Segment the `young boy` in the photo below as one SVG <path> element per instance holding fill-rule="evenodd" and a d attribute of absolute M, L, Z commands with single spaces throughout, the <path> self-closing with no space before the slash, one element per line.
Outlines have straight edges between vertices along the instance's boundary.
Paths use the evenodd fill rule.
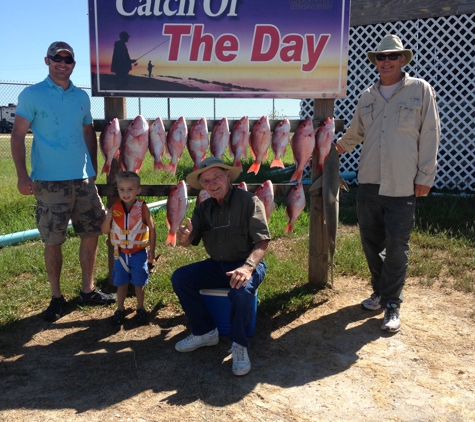
<path fill-rule="evenodd" d="M 114 285 L 118 287 L 117 296 L 118 308 L 114 314 L 111 321 L 113 325 L 121 325 L 125 315 L 124 303 L 128 292 L 128 284 L 132 283 L 135 287 L 135 292 L 137 300 L 137 317 L 139 324 L 147 324 L 148 316 L 144 308 L 144 290 L 149 278 L 148 262 L 152 263 L 154 259 L 156 236 L 154 225 L 150 212 L 144 201 L 136 198 L 141 190 L 139 177 L 135 172 L 125 171 L 118 174 L 116 178 L 118 194 L 120 199 L 113 204 L 112 208 L 107 210 L 106 218 L 102 226 L 102 232 L 106 234 L 110 233 L 110 240 L 114 248 L 114 268 L 112 276 Z M 148 254 L 146 248 L 150 244 Z"/>

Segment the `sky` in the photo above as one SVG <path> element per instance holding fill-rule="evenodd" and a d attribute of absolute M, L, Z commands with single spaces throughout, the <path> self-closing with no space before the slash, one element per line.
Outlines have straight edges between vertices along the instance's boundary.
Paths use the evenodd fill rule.
<path fill-rule="evenodd" d="M 0 51 L 0 82 L 26 82 L 35 83 L 43 80 L 47 75 L 47 68 L 44 62 L 46 51 L 51 42 L 60 40 L 69 43 L 74 49 L 77 63 L 71 78 L 75 85 L 91 87 L 88 11 L 88 0 L 15 0 L 2 2 L 2 17 Z M 298 115 L 299 100 L 279 100 L 279 112 L 289 116 L 294 116 Z M 258 115 L 259 111 L 250 110 L 249 115 Z M 250 104 L 247 99 L 247 108 Z"/>

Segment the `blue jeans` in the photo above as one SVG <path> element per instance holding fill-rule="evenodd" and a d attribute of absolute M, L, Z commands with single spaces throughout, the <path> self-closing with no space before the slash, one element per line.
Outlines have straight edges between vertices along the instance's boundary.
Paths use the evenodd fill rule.
<path fill-rule="evenodd" d="M 211 259 L 206 260 L 181 267 L 174 272 L 171 278 L 173 288 L 179 299 L 183 309 L 189 320 L 193 335 L 202 335 L 216 328 L 213 318 L 206 310 L 203 296 L 199 293 L 200 289 L 213 288 L 230 288 L 230 277 L 226 273 L 242 266 L 245 261 L 229 262 L 219 262 Z M 230 290 L 228 296 L 231 301 L 230 326 L 229 336 L 232 341 L 243 346 L 248 347 L 247 333 L 250 325 L 255 292 L 264 279 L 267 267 L 262 260 L 253 272 L 251 278 L 245 287 Z"/>
<path fill-rule="evenodd" d="M 373 291 L 381 297 L 380 305 L 385 306 L 388 302 L 400 305 L 403 300 L 403 290 L 408 264 L 409 242 L 410 236 L 415 224 L 415 214 L 416 200 L 415 196 L 401 197 L 391 197 L 378 195 L 379 185 L 373 184 L 359 184 L 357 195 L 357 212 L 362 245 L 371 274 L 371 280 Z"/>

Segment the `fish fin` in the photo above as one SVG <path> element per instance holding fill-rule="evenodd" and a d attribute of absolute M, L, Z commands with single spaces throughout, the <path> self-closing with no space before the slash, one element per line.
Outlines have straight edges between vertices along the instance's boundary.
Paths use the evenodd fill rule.
<path fill-rule="evenodd" d="M 176 245 L 176 234 L 174 233 L 169 233 L 166 240 L 166 245 L 167 245 L 171 244 L 174 248 Z"/>
<path fill-rule="evenodd" d="M 349 188 L 345 180 L 340 176 L 339 178 L 340 184 L 339 183 L 340 187 L 341 188 L 345 190 L 345 191 L 349 192 Z"/>
<path fill-rule="evenodd" d="M 320 175 L 312 184 L 309 189 L 309 193 L 314 191 L 320 188 L 322 188 L 322 175 Z"/>
<path fill-rule="evenodd" d="M 323 173 L 323 164 L 318 163 L 317 165 L 316 172 L 317 173 Z"/>
<path fill-rule="evenodd" d="M 251 145 L 250 147 L 250 151 L 254 161 L 255 159 L 256 161 L 256 155 Z M 247 159 L 247 156 L 246 157 Z"/>
<path fill-rule="evenodd" d="M 282 158 L 274 158 L 274 159 L 271 163 L 270 167 L 272 168 L 273 167 L 285 168 L 285 167 L 281 159 Z"/>
<path fill-rule="evenodd" d="M 108 175 L 110 171 L 110 165 L 106 162 L 103 167 L 101 173 L 102 174 L 106 173 Z"/>
<path fill-rule="evenodd" d="M 160 170 L 164 170 L 164 164 L 161 162 L 154 162 L 154 171 Z"/>
<path fill-rule="evenodd" d="M 260 162 L 255 161 L 248 170 L 247 173 L 255 172 L 254 173 L 256 176 L 260 168 Z"/>
<path fill-rule="evenodd" d="M 234 159 L 233 166 L 236 167 L 240 168 L 242 171 L 242 164 L 240 158 L 239 158 L 235 156 Z"/>
<path fill-rule="evenodd" d="M 284 233 L 291 233 L 293 229 L 293 224 L 289 222 L 286 227 L 284 231 Z"/>
<path fill-rule="evenodd" d="M 176 165 L 169 163 L 164 166 L 164 170 L 169 172 L 173 175 L 175 175 L 176 169 Z"/>

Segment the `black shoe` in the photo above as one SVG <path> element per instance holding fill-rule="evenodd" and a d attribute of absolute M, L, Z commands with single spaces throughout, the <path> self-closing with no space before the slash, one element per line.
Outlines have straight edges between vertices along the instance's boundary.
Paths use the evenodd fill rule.
<path fill-rule="evenodd" d="M 141 308 L 136 311 L 138 323 L 141 325 L 144 325 L 148 323 L 148 315 L 146 311 L 142 308 Z"/>
<path fill-rule="evenodd" d="M 62 315 L 63 310 L 62 309 L 63 305 L 67 302 L 62 294 L 60 298 L 58 298 L 52 297 L 50 304 L 44 313 L 44 320 L 53 322 L 60 318 Z"/>
<path fill-rule="evenodd" d="M 89 293 L 80 292 L 80 296 L 78 300 L 78 304 L 84 304 L 89 303 L 103 305 L 115 303 L 116 301 L 115 297 L 111 295 L 102 292 L 101 290 L 96 289 Z"/>
<path fill-rule="evenodd" d="M 124 318 L 124 311 L 117 309 L 114 314 L 111 320 L 111 324 L 114 326 L 117 326 L 122 325 Z"/>

